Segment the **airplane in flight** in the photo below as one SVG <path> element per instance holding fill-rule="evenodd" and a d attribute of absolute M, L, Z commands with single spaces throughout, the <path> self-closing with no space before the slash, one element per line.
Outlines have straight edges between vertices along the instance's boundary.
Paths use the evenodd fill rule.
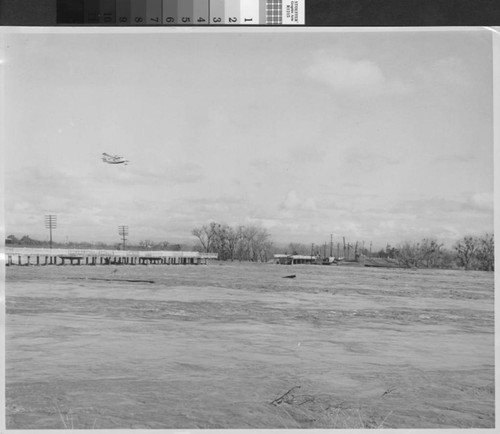
<path fill-rule="evenodd" d="M 110 155 L 106 153 L 102 153 L 102 161 L 109 164 L 122 164 L 127 165 L 128 161 L 130 160 L 125 160 L 124 158 L 117 155 Z"/>

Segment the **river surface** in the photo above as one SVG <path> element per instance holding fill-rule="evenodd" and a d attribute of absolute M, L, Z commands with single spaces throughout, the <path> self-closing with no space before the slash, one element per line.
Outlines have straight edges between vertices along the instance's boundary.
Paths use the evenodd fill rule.
<path fill-rule="evenodd" d="M 6 268 L 6 422 L 9 429 L 54 429 L 161 428 L 166 429 L 333 428 L 494 428 L 494 273 L 433 270 L 380 269 L 337 266 L 213 263 L 206 266 L 12 266 Z M 294 279 L 282 278 L 294 274 Z"/>

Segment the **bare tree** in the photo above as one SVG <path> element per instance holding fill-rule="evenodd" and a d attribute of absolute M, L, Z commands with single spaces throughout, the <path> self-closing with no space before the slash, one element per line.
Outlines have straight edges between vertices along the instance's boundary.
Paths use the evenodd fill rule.
<path fill-rule="evenodd" d="M 242 228 L 242 248 L 241 252 L 244 256 L 239 258 L 242 259 L 251 261 L 255 261 L 257 260 L 256 256 L 255 247 L 256 242 L 255 239 L 257 235 L 258 229 L 254 226 L 248 226 Z"/>
<path fill-rule="evenodd" d="M 262 228 L 256 228 L 256 233 L 253 239 L 253 245 L 254 257 L 256 261 L 266 262 L 270 258 L 272 246 L 272 242 L 270 241 L 268 232 Z"/>
<path fill-rule="evenodd" d="M 254 261 L 266 261 L 272 254 L 272 243 L 266 230 L 256 226 L 240 226 L 237 228 L 233 228 L 224 223 L 219 223 L 213 222 L 209 224 L 193 230 L 192 234 L 197 237 L 206 252 L 217 252 L 219 259 L 226 260 L 232 260 L 236 259 Z"/>
<path fill-rule="evenodd" d="M 150 240 L 146 239 L 139 242 L 139 246 L 144 249 L 148 249 L 148 250 L 153 248 L 154 244 L 154 242 Z"/>
<path fill-rule="evenodd" d="M 163 241 L 158 243 L 155 245 L 155 248 L 158 248 L 160 250 L 169 250 L 169 249 L 171 246 L 169 242 L 167 241 Z"/>
<path fill-rule="evenodd" d="M 420 245 L 420 253 L 421 257 L 422 265 L 428 268 L 437 268 L 440 264 L 441 257 L 442 253 L 441 249 L 443 246 L 443 244 L 439 244 L 436 239 L 424 239 Z"/>
<path fill-rule="evenodd" d="M 476 252 L 476 258 L 478 262 L 478 266 L 481 270 L 488 271 L 494 271 L 494 235 L 485 234 L 484 236 L 478 239 L 478 246 Z"/>
<path fill-rule="evenodd" d="M 212 250 L 218 253 L 218 257 L 222 260 L 226 260 L 230 258 L 230 254 L 229 241 L 231 229 L 227 224 L 216 224 L 212 226 L 213 235 L 212 244 Z"/>
<path fill-rule="evenodd" d="M 470 269 L 473 264 L 476 252 L 478 248 L 478 239 L 473 236 L 466 236 L 455 245 L 455 249 L 457 252 L 457 259 L 460 266 L 463 266 L 466 270 Z"/>
<path fill-rule="evenodd" d="M 394 250 L 394 256 L 400 265 L 408 268 L 415 267 L 419 268 L 423 267 L 430 268 L 436 268 L 440 266 L 440 261 L 442 253 L 441 249 L 444 244 L 439 244 L 435 239 L 424 239 L 419 243 L 414 243 L 406 242 Z"/>
<path fill-rule="evenodd" d="M 215 228 L 218 224 L 212 221 L 209 225 L 205 225 L 200 228 L 196 228 L 192 230 L 192 235 L 196 236 L 199 240 L 206 253 L 211 252 L 212 244 L 213 239 L 215 235 Z"/>
<path fill-rule="evenodd" d="M 227 244 L 228 258 L 232 261 L 234 261 L 237 248 L 239 242 L 241 238 L 241 227 L 240 227 L 236 229 L 229 227 L 228 226 L 227 235 Z"/>
<path fill-rule="evenodd" d="M 410 242 L 406 242 L 393 251 L 393 256 L 397 260 L 399 265 L 409 268 L 418 267 L 420 263 L 420 253 L 419 244 L 411 244 Z"/>

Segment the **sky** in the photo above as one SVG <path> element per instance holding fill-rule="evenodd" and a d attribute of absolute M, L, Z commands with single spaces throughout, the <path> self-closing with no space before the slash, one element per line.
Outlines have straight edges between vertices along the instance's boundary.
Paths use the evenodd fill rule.
<path fill-rule="evenodd" d="M 450 246 L 463 235 L 493 232 L 493 98 L 491 33 L 485 29 L 446 31 L 331 31 L 192 32 L 167 30 L 151 33 L 128 31 L 96 33 L 84 28 L 78 32 L 21 32 L 5 36 L 4 89 L 4 214 L 6 234 L 48 240 L 44 214 L 58 215 L 54 240 L 119 242 L 118 226 L 129 226 L 129 242 L 152 241 L 196 242 L 190 231 L 212 221 L 233 225 L 257 225 L 267 229 L 276 244 L 294 242 L 321 244 L 332 239 L 365 242 L 381 247 L 431 237 Z M 103 152 L 120 155 L 131 162 L 127 165 L 107 165 L 100 160 Z"/>

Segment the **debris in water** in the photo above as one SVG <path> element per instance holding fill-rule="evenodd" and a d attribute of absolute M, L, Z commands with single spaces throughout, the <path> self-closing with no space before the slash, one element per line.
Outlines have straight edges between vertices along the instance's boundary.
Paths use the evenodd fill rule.
<path fill-rule="evenodd" d="M 283 278 L 294 278 L 297 276 L 295 275 L 290 275 L 286 276 L 283 276 Z"/>
<path fill-rule="evenodd" d="M 91 278 L 83 277 L 81 278 L 75 277 L 72 279 L 89 280 L 107 281 L 120 282 L 124 282 L 143 283 L 155 283 L 155 282 L 151 280 L 147 280 L 127 279 L 117 279 L 97 278 Z"/>
<path fill-rule="evenodd" d="M 292 392 L 296 389 L 300 388 L 302 386 L 298 385 L 300 386 L 295 386 L 293 387 L 284 394 L 277 398 L 270 403 L 273 405 L 278 405 L 284 402 L 288 403 L 292 402 L 294 397 L 293 396 Z"/>
<path fill-rule="evenodd" d="M 398 388 L 396 387 L 392 387 L 390 388 L 384 392 L 381 396 L 384 396 L 392 392 Z"/>

